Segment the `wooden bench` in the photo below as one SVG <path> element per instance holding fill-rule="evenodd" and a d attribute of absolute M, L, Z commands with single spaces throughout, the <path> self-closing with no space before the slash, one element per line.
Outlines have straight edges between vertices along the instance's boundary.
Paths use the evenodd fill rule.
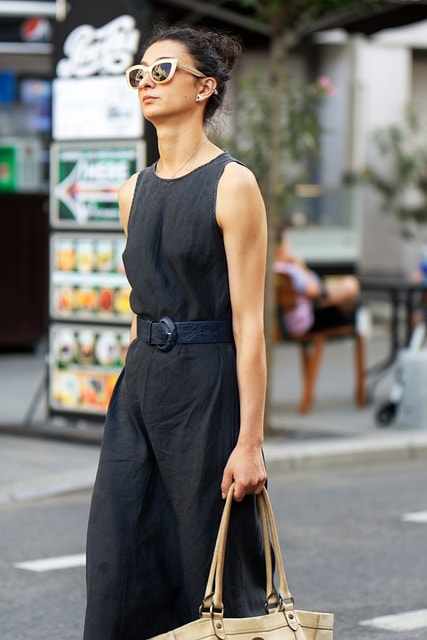
<path fill-rule="evenodd" d="M 299 412 L 304 414 L 310 411 L 313 403 L 315 388 L 323 352 L 327 340 L 349 338 L 354 341 L 355 363 L 355 404 L 360 407 L 367 405 L 367 399 L 365 375 L 365 337 L 358 332 L 354 323 L 343 326 L 334 327 L 308 332 L 296 337 L 288 335 L 284 326 L 283 313 L 293 309 L 296 303 L 296 294 L 293 289 L 291 277 L 287 274 L 276 274 L 276 302 L 277 308 L 276 339 L 281 340 L 288 340 L 299 344 L 301 349 L 303 388 L 299 404 Z"/>

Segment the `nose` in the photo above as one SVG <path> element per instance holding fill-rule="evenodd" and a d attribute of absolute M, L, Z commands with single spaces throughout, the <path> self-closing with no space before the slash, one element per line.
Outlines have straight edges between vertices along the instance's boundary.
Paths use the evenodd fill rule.
<path fill-rule="evenodd" d="M 139 87 L 152 86 L 154 84 L 148 71 L 144 72 L 140 72 L 142 73 L 142 77 L 139 82 Z"/>

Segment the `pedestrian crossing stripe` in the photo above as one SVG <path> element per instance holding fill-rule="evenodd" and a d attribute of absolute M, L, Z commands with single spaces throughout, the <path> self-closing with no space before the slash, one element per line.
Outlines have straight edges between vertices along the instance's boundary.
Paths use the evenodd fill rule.
<path fill-rule="evenodd" d="M 427 511 L 420 511 L 418 512 L 410 512 L 403 515 L 402 520 L 405 522 L 419 523 L 423 524 L 427 524 Z"/>
<path fill-rule="evenodd" d="M 427 628 L 427 609 L 421 609 L 412 611 L 377 617 L 367 620 L 361 621 L 359 625 L 370 626 L 384 630 L 402 632 L 423 628 Z"/>
<path fill-rule="evenodd" d="M 70 555 L 40 559 L 29 561 L 14 563 L 15 568 L 38 572 L 45 572 L 55 570 L 65 569 L 85 566 L 86 562 L 86 554 L 76 554 L 74 555 Z"/>

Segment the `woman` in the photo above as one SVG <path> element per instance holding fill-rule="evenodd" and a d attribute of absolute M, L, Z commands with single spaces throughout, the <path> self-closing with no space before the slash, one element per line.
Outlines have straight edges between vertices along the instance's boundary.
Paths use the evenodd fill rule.
<path fill-rule="evenodd" d="M 274 267 L 276 273 L 286 274 L 290 277 L 296 296 L 295 307 L 284 312 L 283 319 L 286 332 L 291 336 L 299 336 L 310 330 L 315 331 L 353 323 L 356 309 L 360 294 L 360 283 L 354 275 L 329 276 L 322 279 L 306 265 L 304 261 L 290 250 L 285 232 L 283 231 L 276 252 Z"/>
<path fill-rule="evenodd" d="M 144 117 L 157 128 L 159 155 L 156 164 L 131 177 L 120 190 L 119 202 L 127 243 L 123 256 L 131 288 L 131 305 L 135 314 L 126 364 L 111 398 L 90 514 L 87 550 L 88 597 L 84 640 L 143 640 L 198 618 L 224 498 L 233 480 L 236 485 L 223 598 L 227 617 L 261 614 L 265 595 L 262 546 L 257 523 L 254 494 L 261 492 L 267 478 L 262 451 L 266 374 L 263 309 L 266 250 L 266 217 L 262 199 L 253 174 L 207 139 L 205 124 L 223 101 L 226 81 L 240 52 L 240 45 L 228 36 L 191 27 L 158 28 L 146 45 L 141 64 L 127 71 L 128 82 L 138 93 Z"/>

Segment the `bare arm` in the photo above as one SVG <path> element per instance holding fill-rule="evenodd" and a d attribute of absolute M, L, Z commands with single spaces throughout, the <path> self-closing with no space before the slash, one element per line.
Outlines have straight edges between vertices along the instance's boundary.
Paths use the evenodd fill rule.
<path fill-rule="evenodd" d="M 121 223 L 126 236 L 128 232 L 128 222 L 133 198 L 138 174 L 133 174 L 120 188 L 118 192 L 118 200 L 120 212 Z"/>
<path fill-rule="evenodd" d="M 237 356 L 237 372 L 240 403 L 240 432 L 237 444 L 230 457 L 225 468 L 221 487 L 222 493 L 226 494 L 231 482 L 235 481 L 235 499 L 240 500 L 248 493 L 259 493 L 264 485 L 266 474 L 262 451 L 266 389 L 266 363 L 264 329 L 264 295 L 267 239 L 267 229 L 265 207 L 256 180 L 251 172 L 237 163 L 228 164 L 219 184 L 217 203 L 217 220 L 223 232 L 228 269 L 233 319 L 233 327 Z"/>
<path fill-rule="evenodd" d="M 128 232 L 128 223 L 137 177 L 138 174 L 134 174 L 119 188 L 118 197 L 121 221 L 126 237 Z M 136 337 L 136 316 L 134 315 L 132 320 L 130 332 L 130 341 L 133 341 Z"/>

